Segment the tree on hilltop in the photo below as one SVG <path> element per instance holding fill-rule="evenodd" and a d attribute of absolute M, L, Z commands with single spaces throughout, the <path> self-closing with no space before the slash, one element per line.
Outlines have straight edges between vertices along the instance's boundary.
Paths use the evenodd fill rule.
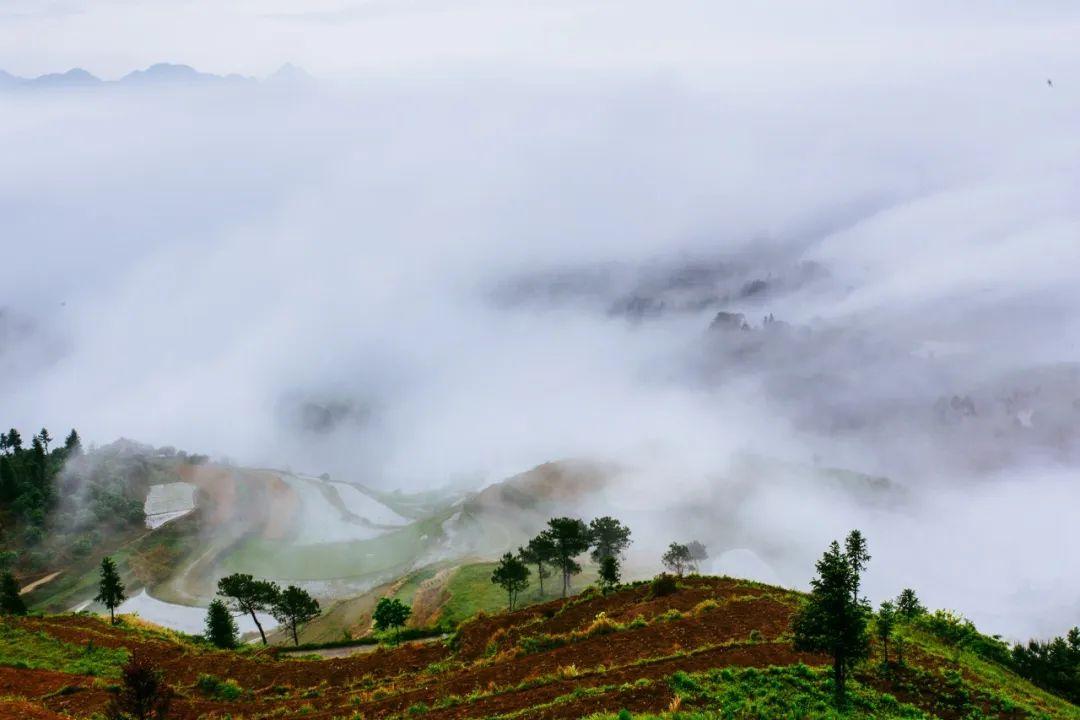
<path fill-rule="evenodd" d="M 897 614 L 905 620 L 911 620 L 927 612 L 926 608 L 922 605 L 914 590 L 906 587 L 899 595 L 896 601 L 896 608 Z"/>
<path fill-rule="evenodd" d="M 631 542 L 631 530 L 616 519 L 609 516 L 605 516 L 591 520 L 589 527 L 589 535 L 592 546 L 591 559 L 599 565 L 608 556 L 620 557 Z"/>
<path fill-rule="evenodd" d="M 72 429 L 65 440 L 65 448 L 70 456 L 81 455 L 82 449 L 81 439 L 75 429 Z"/>
<path fill-rule="evenodd" d="M 875 620 L 875 627 L 878 638 L 882 644 L 883 654 L 883 667 L 888 671 L 889 661 L 889 642 L 893 635 L 895 629 L 896 615 L 895 605 L 890 601 L 883 601 L 880 605 Z"/>
<path fill-rule="evenodd" d="M 508 552 L 502 556 L 498 565 L 494 570 L 491 577 L 491 582 L 500 586 L 508 593 L 509 607 L 510 612 L 514 610 L 515 601 L 520 591 L 528 586 L 528 578 L 531 572 L 521 559 Z"/>
<path fill-rule="evenodd" d="M 667 550 L 662 557 L 662 562 L 664 566 L 677 575 L 681 577 L 693 564 L 689 547 L 683 544 L 672 542 Z"/>
<path fill-rule="evenodd" d="M 570 587 L 570 580 L 572 576 L 581 572 L 581 565 L 576 562 L 575 558 L 590 548 L 591 542 L 588 526 L 580 519 L 565 517 L 551 518 L 548 522 L 548 531 L 554 546 L 553 558 L 562 575 L 562 596 L 565 598 Z"/>
<path fill-rule="evenodd" d="M 869 607 L 855 596 L 859 575 L 869 557 L 864 541 L 847 543 L 851 555 L 841 549 L 835 540 L 816 564 L 817 575 L 811 582 L 811 592 L 793 619 L 794 643 L 796 650 L 827 653 L 832 657 L 834 688 L 838 704 L 842 704 L 846 697 L 846 681 L 851 669 L 869 654 L 869 640 L 867 632 L 867 619 L 870 613 Z"/>
<path fill-rule="evenodd" d="M 599 571 L 599 582 L 604 592 L 607 593 L 619 585 L 621 578 L 621 572 L 620 563 L 618 557 L 614 555 L 608 555 L 601 560 Z"/>
<path fill-rule="evenodd" d="M 539 584 L 540 595 L 544 594 L 543 580 L 552 574 L 548 567 L 555 559 L 555 545 L 549 533 L 545 530 L 529 541 L 526 546 L 518 550 L 519 558 L 527 565 L 535 565 Z"/>

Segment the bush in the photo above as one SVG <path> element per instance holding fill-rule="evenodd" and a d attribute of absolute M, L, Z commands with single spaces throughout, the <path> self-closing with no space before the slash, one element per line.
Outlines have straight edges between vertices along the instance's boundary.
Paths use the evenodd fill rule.
<path fill-rule="evenodd" d="M 141 720 L 165 720 L 173 693 L 164 682 L 163 674 L 150 663 L 145 657 L 135 656 L 122 668 L 121 683 L 118 694 L 111 702 L 105 714 L 111 720 L 134 718 Z"/>
<path fill-rule="evenodd" d="M 710 598 L 699 602 L 692 610 L 693 614 L 699 616 L 717 609 L 720 607 L 720 603 L 715 600 Z"/>
<path fill-rule="evenodd" d="M 625 629 L 625 627 L 607 617 L 606 613 L 600 612 L 585 631 L 585 634 L 590 637 L 598 635 L 607 635 Z"/>
<path fill-rule="evenodd" d="M 661 573 L 652 581 L 649 593 L 651 597 L 662 597 L 671 595 L 677 592 L 678 588 L 676 577 L 667 573 Z"/>
<path fill-rule="evenodd" d="M 243 690 L 235 680 L 231 679 L 223 680 L 211 674 L 200 674 L 196 682 L 196 687 L 207 696 L 217 699 L 224 700 L 234 700 L 238 698 L 243 694 Z"/>

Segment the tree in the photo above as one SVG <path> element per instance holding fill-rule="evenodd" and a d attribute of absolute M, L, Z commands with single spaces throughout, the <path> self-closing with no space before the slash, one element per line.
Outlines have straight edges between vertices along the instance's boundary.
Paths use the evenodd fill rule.
<path fill-rule="evenodd" d="M 604 557 L 600 564 L 599 575 L 599 582 L 605 593 L 609 591 L 618 585 L 621 579 L 619 558 L 615 555 L 609 555 Z"/>
<path fill-rule="evenodd" d="M 494 570 L 491 577 L 491 582 L 500 586 L 508 593 L 509 610 L 513 611 L 516 599 L 519 592 L 528 586 L 529 569 L 519 558 L 510 553 L 506 553 L 502 557 L 498 565 Z"/>
<path fill-rule="evenodd" d="M 218 648 L 227 649 L 234 649 L 239 643 L 239 635 L 237 625 L 227 606 L 222 600 L 216 598 L 209 604 L 205 625 L 205 633 L 206 639 Z"/>
<path fill-rule="evenodd" d="M 21 436 L 16 428 L 11 428 L 7 435 L 7 447 L 13 452 L 17 454 L 22 450 L 22 441 Z"/>
<path fill-rule="evenodd" d="M 589 527 L 589 535 L 592 546 L 591 559 L 599 565 L 606 558 L 611 556 L 620 557 L 631 542 L 631 530 L 616 519 L 609 516 L 605 516 L 591 520 Z"/>
<path fill-rule="evenodd" d="M 233 612 L 250 615 L 259 631 L 263 644 L 267 645 L 267 639 L 257 615 L 260 612 L 266 612 L 272 605 L 280 592 L 278 586 L 273 582 L 255 579 L 249 574 L 236 573 L 220 579 L 218 583 L 218 593 L 228 599 Z"/>
<path fill-rule="evenodd" d="M 554 544 L 549 533 L 545 531 L 530 540 L 524 548 L 519 548 L 518 554 L 521 560 L 528 565 L 536 565 L 540 594 L 543 595 L 543 580 L 552 574 L 546 567 L 554 560 L 555 549 Z"/>
<path fill-rule="evenodd" d="M 687 545 L 689 552 L 692 567 L 695 572 L 699 571 L 701 563 L 709 557 L 707 553 L 706 546 L 698 540 L 692 540 Z"/>
<path fill-rule="evenodd" d="M 862 572 L 866 569 L 868 563 L 871 558 L 865 538 L 859 530 L 855 529 L 850 532 L 845 540 L 845 552 L 852 569 L 852 594 L 854 602 L 858 603 Z"/>
<path fill-rule="evenodd" d="M 0 500 L 9 501 L 14 500 L 19 494 L 19 485 L 15 470 L 15 466 L 7 456 L 0 456 Z"/>
<path fill-rule="evenodd" d="M 851 589 L 857 586 L 857 565 L 864 552 L 850 558 L 835 540 L 816 565 L 817 575 L 811 582 L 811 593 L 793 619 L 794 643 L 796 650 L 827 653 L 832 656 L 834 687 L 838 703 L 843 703 L 846 696 L 846 679 L 851 668 L 869 654 L 867 627 L 868 606 L 856 599 Z"/>
<path fill-rule="evenodd" d="M 18 583 L 14 577 L 10 572 L 4 572 L 0 577 L 0 610 L 3 614 L 22 615 L 26 615 L 27 609 L 20 595 Z"/>
<path fill-rule="evenodd" d="M 883 666 L 887 671 L 889 664 L 889 642 L 895 629 L 896 613 L 894 604 L 889 601 L 883 601 L 880 605 L 875 624 L 877 635 L 882 644 L 883 654 Z"/>
<path fill-rule="evenodd" d="M 117 571 L 115 563 L 111 557 L 107 556 L 102 559 L 98 595 L 93 599 L 103 604 L 110 610 L 110 623 L 115 625 L 115 609 L 126 600 L 125 588 Z"/>
<path fill-rule="evenodd" d="M 375 630 L 382 631 L 404 627 L 411 613 L 411 608 L 403 602 L 395 598 L 384 598 L 380 599 L 373 614 Z"/>
<path fill-rule="evenodd" d="M 692 558 L 688 546 L 673 541 L 662 557 L 662 562 L 664 566 L 676 574 L 681 577 L 688 568 L 692 566 Z"/>
<path fill-rule="evenodd" d="M 165 720 L 171 700 L 172 692 L 164 682 L 163 673 L 151 664 L 149 659 L 141 655 L 134 655 L 122 668 L 120 690 L 107 708 L 107 717 L 111 720 Z"/>
<path fill-rule="evenodd" d="M 899 595 L 896 601 L 896 613 L 903 619 L 909 621 L 917 617 L 926 613 L 926 608 L 922 605 L 913 589 L 905 588 Z"/>
<path fill-rule="evenodd" d="M 589 548 L 591 544 L 589 530 L 585 523 L 579 519 L 566 517 L 551 518 L 548 522 L 548 532 L 553 543 L 553 562 L 560 569 L 562 576 L 562 596 L 566 597 L 572 576 L 581 572 L 581 566 L 574 559 Z"/>
<path fill-rule="evenodd" d="M 319 604 L 306 590 L 290 584 L 285 590 L 279 593 L 274 600 L 271 609 L 272 615 L 290 631 L 294 640 L 294 644 L 299 645 L 298 636 L 298 626 L 308 622 L 321 614 Z"/>
<path fill-rule="evenodd" d="M 81 440 L 75 429 L 72 429 L 65 440 L 65 448 L 70 456 L 75 456 L 81 454 L 82 451 Z"/>
<path fill-rule="evenodd" d="M 44 451 L 48 454 L 48 448 L 49 444 L 53 439 L 45 428 L 42 428 L 37 437 L 39 438 L 42 443 L 44 447 Z"/>

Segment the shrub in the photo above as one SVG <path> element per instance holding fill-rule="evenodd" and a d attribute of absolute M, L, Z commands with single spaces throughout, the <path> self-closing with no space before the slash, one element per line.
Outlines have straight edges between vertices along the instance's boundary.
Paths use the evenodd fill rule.
<path fill-rule="evenodd" d="M 657 617 L 658 620 L 668 622 L 679 620 L 684 617 L 683 613 L 677 609 L 671 608 L 666 611 Z"/>
<path fill-rule="evenodd" d="M 649 624 L 647 620 L 640 614 L 637 614 L 634 619 L 630 622 L 628 627 L 635 629 L 645 627 Z"/>
<path fill-rule="evenodd" d="M 164 720 L 167 715 L 172 695 L 170 688 L 164 682 L 162 672 L 152 665 L 148 659 L 142 656 L 135 656 L 122 668 L 121 683 L 118 693 L 107 708 L 106 715 L 110 720 L 118 720 L 130 718 L 137 720 Z"/>
<path fill-rule="evenodd" d="M 207 696 L 217 699 L 226 700 L 234 700 L 238 698 L 243 694 L 243 690 L 235 680 L 231 679 L 223 680 L 211 674 L 200 674 L 196 682 L 196 687 Z"/>
<path fill-rule="evenodd" d="M 650 597 L 662 597 L 674 594 L 678 589 L 677 581 L 675 577 L 667 573 L 662 573 L 654 578 L 651 584 L 650 593 Z"/>
<path fill-rule="evenodd" d="M 693 609 L 693 614 L 699 616 L 717 609 L 720 607 L 720 603 L 715 600 L 710 598 L 699 602 Z"/>
<path fill-rule="evenodd" d="M 585 635 L 589 637 L 600 635 L 607 635 L 625 629 L 624 626 L 608 618 L 604 612 L 600 612 L 585 631 Z"/>

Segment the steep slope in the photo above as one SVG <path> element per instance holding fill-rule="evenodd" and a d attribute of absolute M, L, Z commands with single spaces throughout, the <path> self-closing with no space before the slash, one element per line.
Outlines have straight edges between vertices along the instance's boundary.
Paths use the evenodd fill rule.
<path fill-rule="evenodd" d="M 788 590 L 727 578 L 688 578 L 670 595 L 657 597 L 648 582 L 629 586 L 607 596 L 590 593 L 497 615 L 480 615 L 462 625 L 450 641 L 416 644 L 328 660 L 281 659 L 272 652 L 213 651 L 172 634 L 137 628 L 112 628 L 97 618 L 73 616 L 22 619 L 5 624 L 0 649 L 0 698 L 45 718 L 54 712 L 85 719 L 109 702 L 111 680 L 99 681 L 86 672 L 114 679 L 125 656 L 132 651 L 153 660 L 177 694 L 170 717 L 182 720 L 222 717 L 384 718 L 421 715 L 434 718 L 568 718 L 626 710 L 633 714 L 715 717 L 884 718 L 1080 718 L 1080 709 L 1030 686 L 1001 666 L 969 657 L 954 666 L 941 644 L 917 630 L 908 633 L 907 667 L 884 676 L 872 659 L 856 675 L 850 709 L 838 714 L 828 703 L 827 657 L 793 651 L 788 628 L 800 596 Z"/>

